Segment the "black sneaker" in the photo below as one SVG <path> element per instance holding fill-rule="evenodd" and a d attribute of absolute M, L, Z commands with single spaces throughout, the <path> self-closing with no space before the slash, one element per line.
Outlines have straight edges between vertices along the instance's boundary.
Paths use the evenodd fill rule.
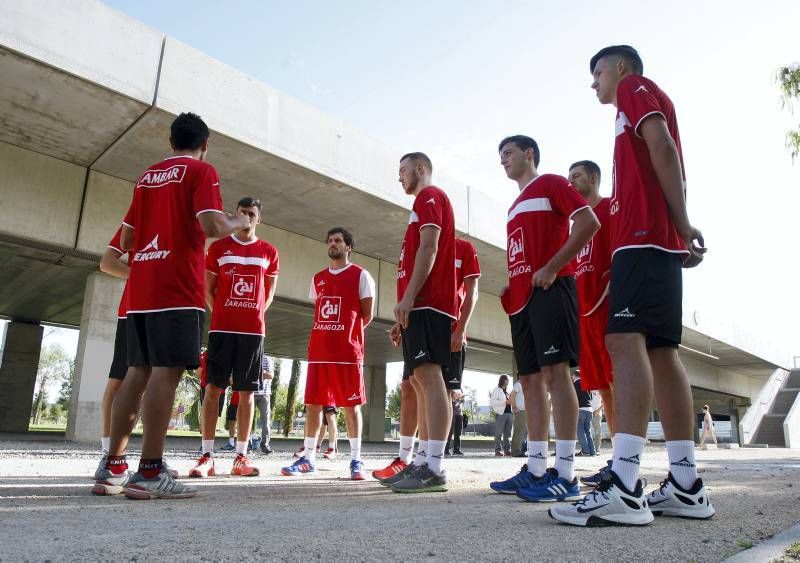
<path fill-rule="evenodd" d="M 261 453 L 265 454 L 269 454 L 273 453 L 273 451 L 269 446 L 268 444 L 262 444 L 261 443 L 260 448 Z"/>

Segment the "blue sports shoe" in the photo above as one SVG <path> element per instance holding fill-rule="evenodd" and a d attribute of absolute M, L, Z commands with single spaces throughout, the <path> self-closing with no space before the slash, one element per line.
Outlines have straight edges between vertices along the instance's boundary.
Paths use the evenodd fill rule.
<path fill-rule="evenodd" d="M 608 460 L 607 465 L 601 468 L 594 474 L 589 476 L 581 477 L 580 482 L 584 485 L 593 487 L 597 487 L 604 479 L 607 480 L 610 478 L 609 473 L 611 470 L 612 460 Z"/>
<path fill-rule="evenodd" d="M 231 443 L 227 443 L 220 448 L 221 451 L 233 451 L 237 448 L 235 446 L 230 444 Z"/>
<path fill-rule="evenodd" d="M 367 478 L 364 468 L 362 460 L 351 460 L 350 466 L 351 480 L 361 481 Z"/>
<path fill-rule="evenodd" d="M 508 479 L 501 481 L 496 481 L 489 484 L 490 488 L 496 492 L 504 494 L 516 494 L 519 489 L 531 487 L 535 485 L 538 481 L 536 477 L 528 471 L 528 467 L 526 463 L 517 474 Z"/>
<path fill-rule="evenodd" d="M 304 458 L 300 458 L 291 465 L 281 469 L 281 474 L 285 476 L 298 476 L 317 473 L 314 465 Z"/>
<path fill-rule="evenodd" d="M 543 477 L 534 484 L 534 486 L 519 489 L 516 493 L 519 498 L 529 502 L 546 502 L 579 500 L 581 498 L 580 491 L 580 487 L 577 478 L 569 482 L 563 478 L 559 477 L 557 470 L 553 468 L 549 468 Z"/>

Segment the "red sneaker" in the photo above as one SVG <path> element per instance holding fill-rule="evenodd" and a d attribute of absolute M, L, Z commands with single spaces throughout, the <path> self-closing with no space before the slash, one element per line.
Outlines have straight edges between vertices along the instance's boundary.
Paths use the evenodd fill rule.
<path fill-rule="evenodd" d="M 189 477 L 194 478 L 201 478 L 215 475 L 214 459 L 210 454 L 206 453 L 199 458 L 194 468 L 189 471 Z"/>
<path fill-rule="evenodd" d="M 242 454 L 237 454 L 232 467 L 231 474 L 240 476 L 253 477 L 259 475 L 259 469 L 251 464 L 251 463 L 247 456 Z"/>
<path fill-rule="evenodd" d="M 406 468 L 408 464 L 403 461 L 397 456 L 386 468 L 378 470 L 373 471 L 372 476 L 376 479 L 380 480 L 389 478 L 402 471 Z"/>
<path fill-rule="evenodd" d="M 323 457 L 326 459 L 333 460 L 335 459 L 338 452 L 334 448 L 330 447 L 323 452 Z"/>

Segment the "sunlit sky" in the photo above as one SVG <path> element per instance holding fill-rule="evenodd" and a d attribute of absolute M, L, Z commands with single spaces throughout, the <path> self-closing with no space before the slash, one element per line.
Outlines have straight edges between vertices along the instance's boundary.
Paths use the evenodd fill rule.
<path fill-rule="evenodd" d="M 603 46 L 618 43 L 634 44 L 644 59 L 645 74 L 661 86 L 675 102 L 686 165 L 690 218 L 704 232 L 709 252 L 701 268 L 685 273 L 685 308 L 725 322 L 731 321 L 800 355 L 800 334 L 791 323 L 800 317 L 800 302 L 794 294 L 799 272 L 797 215 L 800 202 L 800 163 L 794 166 L 784 145 L 785 131 L 800 122 L 800 106 L 795 116 L 782 106 L 774 75 L 778 66 L 800 60 L 796 26 L 800 18 L 800 2 L 759 2 L 717 1 L 540 3 L 527 1 L 485 2 L 474 0 L 411 1 L 400 3 L 349 1 L 158 2 L 153 0 L 111 0 L 106 3 L 270 85 L 368 133 L 402 152 L 419 149 L 431 155 L 436 168 L 509 204 L 517 190 L 500 168 L 495 144 L 504 136 L 520 132 L 535 137 L 543 150 L 540 171 L 565 174 L 571 161 L 593 159 L 608 173 L 613 149 L 613 107 L 600 105 L 590 88 L 589 57 Z M 609 194 L 609 173 L 600 189 Z M 478 380 L 494 386 L 494 376 Z"/>

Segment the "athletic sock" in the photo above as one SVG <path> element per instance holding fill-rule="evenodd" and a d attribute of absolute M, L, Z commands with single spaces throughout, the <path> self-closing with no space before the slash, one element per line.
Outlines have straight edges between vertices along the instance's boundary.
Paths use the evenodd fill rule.
<path fill-rule="evenodd" d="M 639 478 L 640 466 L 640 459 L 645 449 L 646 441 L 643 437 L 628 434 L 618 433 L 615 436 L 615 440 L 612 465 L 612 470 L 629 491 L 633 491 Z"/>
<path fill-rule="evenodd" d="M 140 459 L 138 471 L 145 479 L 154 479 L 158 476 L 162 468 L 162 458 L 155 458 L 151 459 Z"/>
<path fill-rule="evenodd" d="M 529 472 L 536 477 L 540 477 L 546 473 L 548 453 L 548 441 L 541 441 L 527 440 L 528 448 L 528 454 L 527 463 Z"/>
<path fill-rule="evenodd" d="M 442 475 L 442 460 L 443 460 L 446 441 L 440 440 L 429 440 L 427 444 L 428 453 L 427 458 L 427 462 L 429 469 L 438 475 Z"/>
<path fill-rule="evenodd" d="M 556 439 L 556 456 L 554 464 L 555 469 L 561 477 L 568 481 L 574 480 L 574 457 L 576 440 L 562 440 Z"/>
<path fill-rule="evenodd" d="M 418 467 L 422 466 L 423 464 L 427 463 L 428 440 L 418 440 L 418 448 L 414 460 L 413 464 Z"/>
<path fill-rule="evenodd" d="M 413 455 L 413 450 L 415 439 L 415 435 L 409 436 L 404 436 L 400 435 L 400 440 L 398 457 L 407 464 L 411 463 Z"/>
<path fill-rule="evenodd" d="M 109 455 L 107 458 L 106 467 L 112 474 L 117 475 L 121 474 L 127 470 L 128 466 L 125 454 L 117 456 Z"/>
<path fill-rule="evenodd" d="M 693 441 L 689 440 L 679 440 L 677 441 L 667 441 L 666 444 L 669 462 L 669 468 L 674 480 L 684 489 L 688 490 L 692 487 L 697 479 L 697 470 L 695 460 L 695 445 Z"/>
<path fill-rule="evenodd" d="M 349 438 L 350 448 L 351 460 L 361 460 L 361 440 L 360 436 L 355 438 Z"/>
<path fill-rule="evenodd" d="M 213 455 L 214 444 L 214 440 L 212 439 L 210 440 L 201 440 L 202 449 L 202 453 L 204 454 L 209 453 L 207 454 Z"/>
<path fill-rule="evenodd" d="M 246 441 L 237 441 L 236 444 L 236 453 L 242 455 L 246 455 L 249 442 L 249 440 L 244 440 Z"/>
<path fill-rule="evenodd" d="M 231 446 L 235 446 L 235 438 L 233 437 L 229 437 L 228 440 L 229 445 Z"/>
<path fill-rule="evenodd" d="M 107 453 L 109 451 L 110 445 L 110 437 L 106 436 L 107 437 L 101 437 L 101 448 L 103 453 Z"/>
<path fill-rule="evenodd" d="M 307 436 L 304 440 L 304 445 L 305 449 L 303 453 L 305 458 L 309 463 L 314 464 L 316 459 L 316 452 L 317 438 L 315 437 L 311 438 Z"/>

